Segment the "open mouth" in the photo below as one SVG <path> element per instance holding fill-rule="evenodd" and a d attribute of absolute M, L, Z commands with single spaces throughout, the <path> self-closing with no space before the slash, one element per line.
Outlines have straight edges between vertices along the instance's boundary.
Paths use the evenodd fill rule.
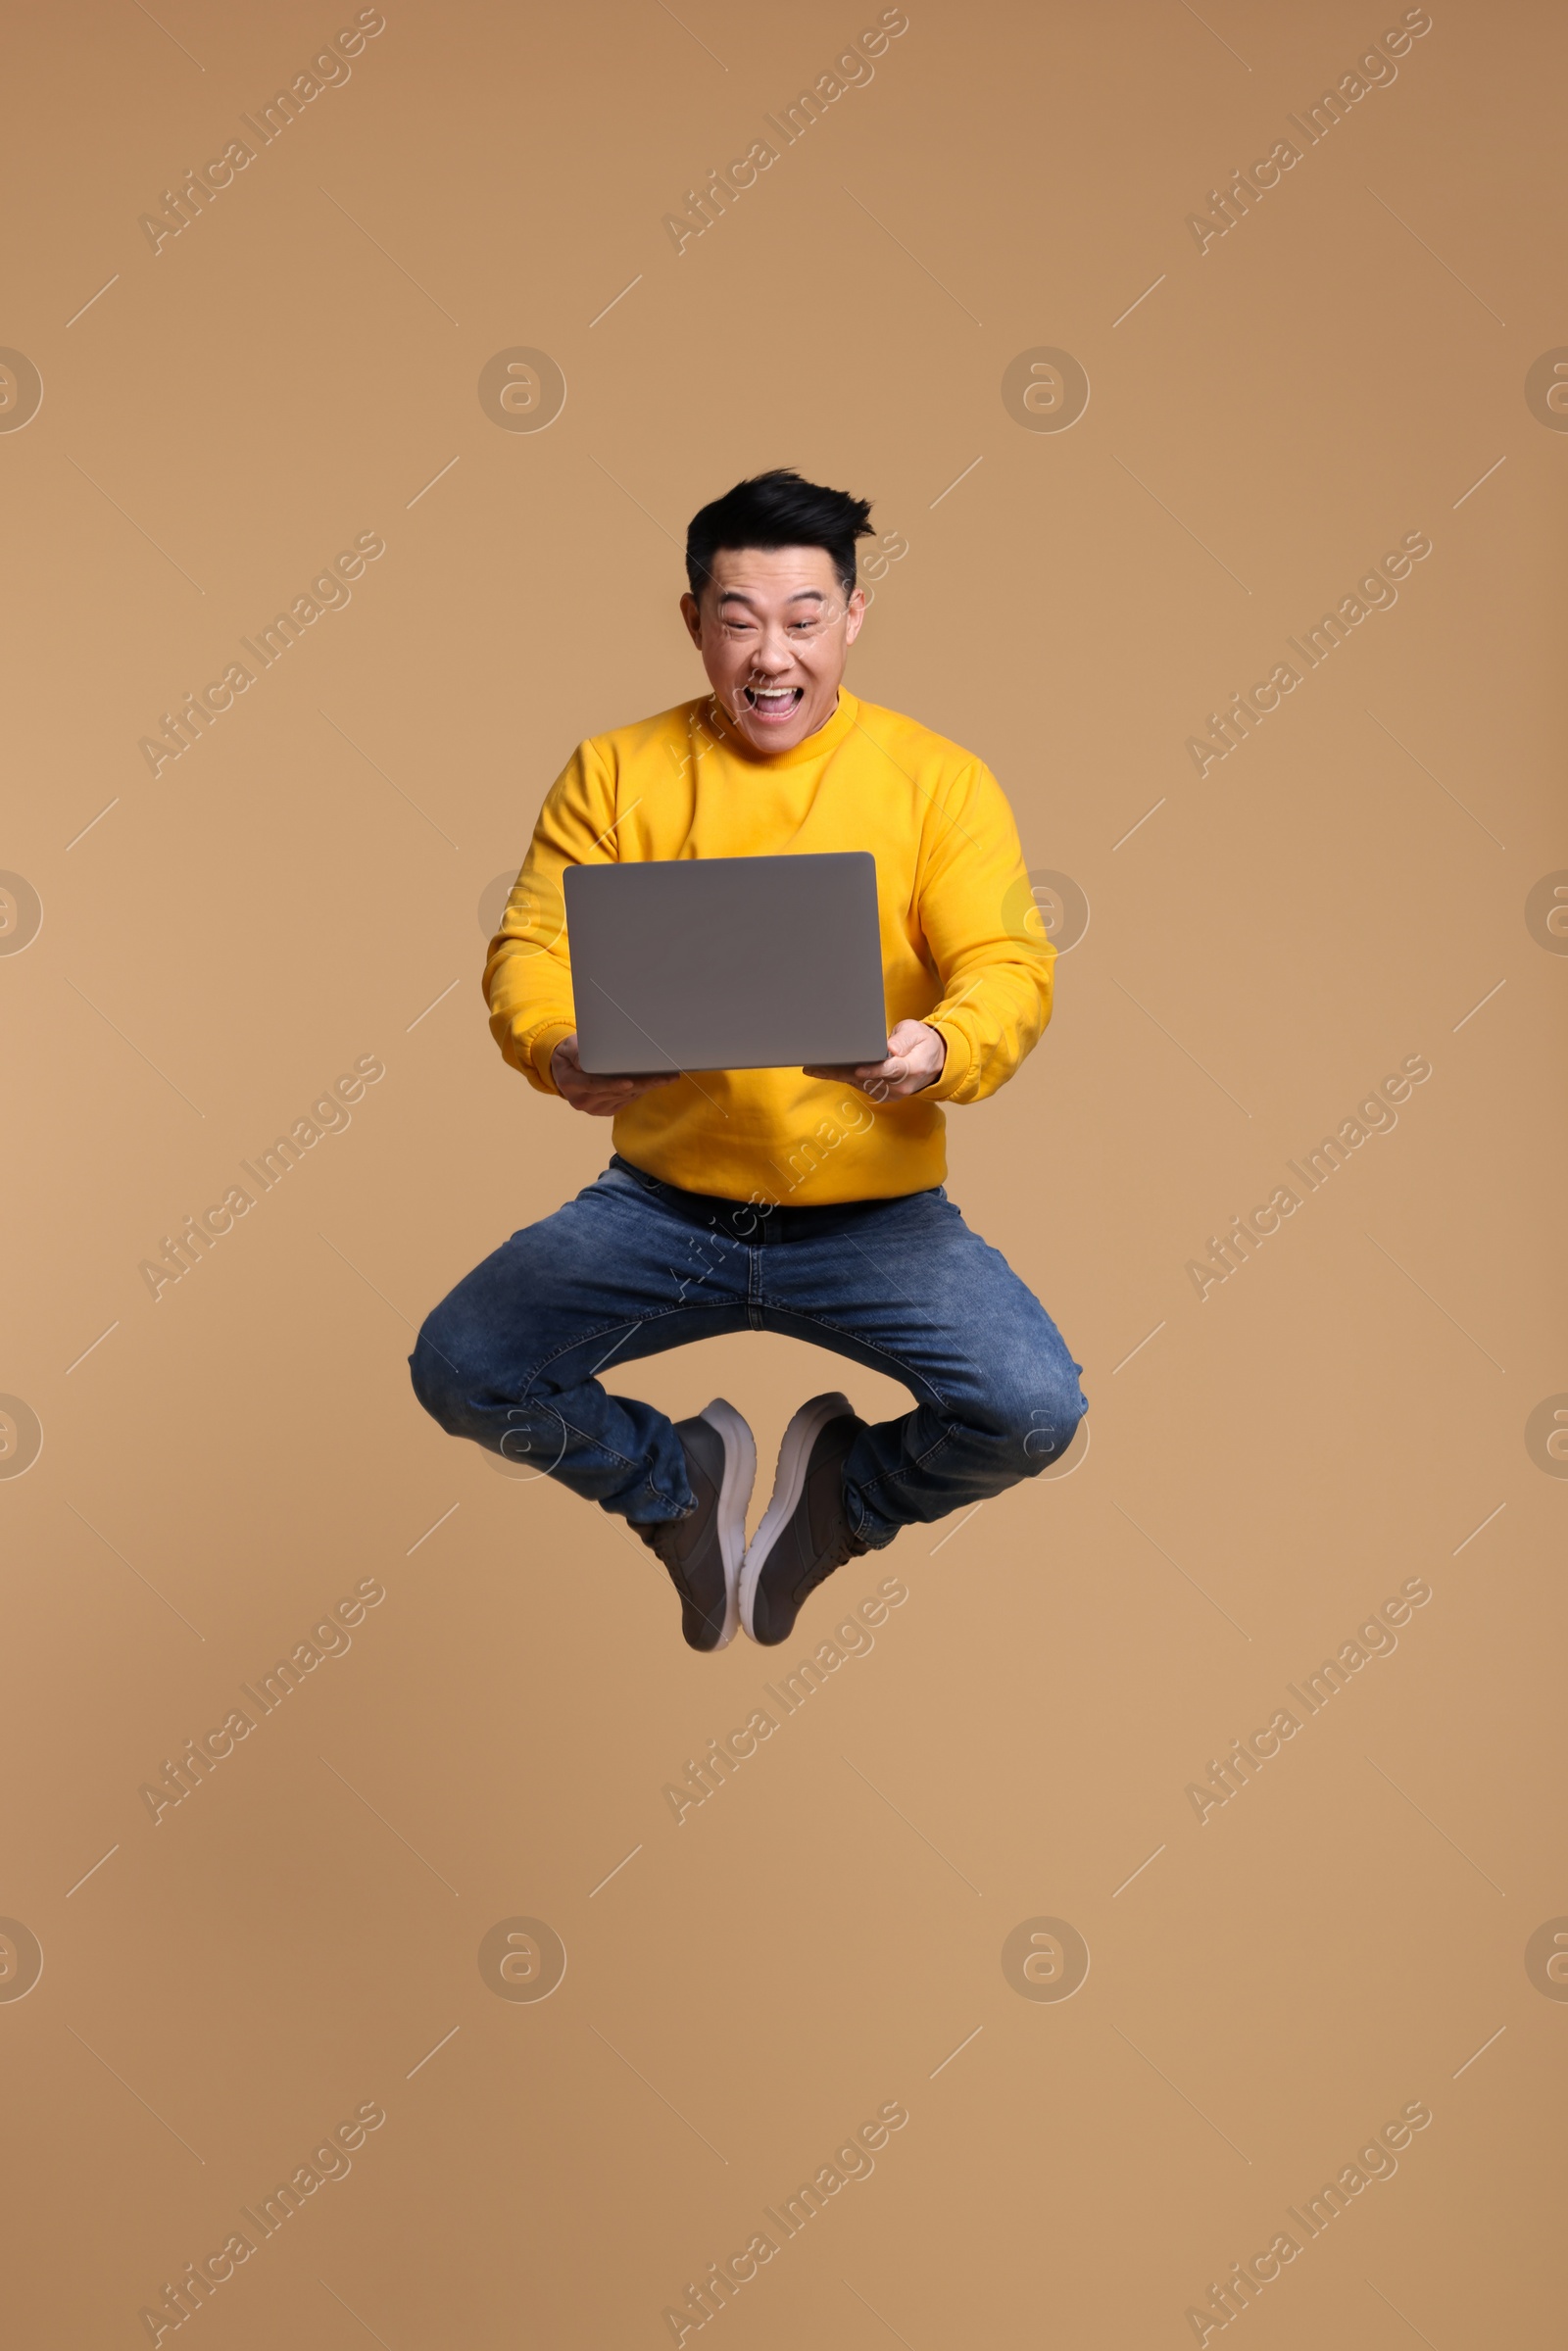
<path fill-rule="evenodd" d="M 794 715 L 804 697 L 804 688 L 767 689 L 749 687 L 742 690 L 742 698 L 747 709 L 764 723 L 785 723 Z"/>

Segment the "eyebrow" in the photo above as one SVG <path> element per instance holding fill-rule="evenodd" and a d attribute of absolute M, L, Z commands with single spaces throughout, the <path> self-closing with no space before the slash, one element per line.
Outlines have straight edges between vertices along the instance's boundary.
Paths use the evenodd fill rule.
<path fill-rule="evenodd" d="M 826 591 L 808 587 L 795 592 L 785 601 L 791 604 L 805 598 L 810 598 L 822 604 L 827 601 Z M 750 605 L 753 601 L 747 592 L 736 590 L 722 590 L 718 599 L 719 603 L 734 601 Z"/>

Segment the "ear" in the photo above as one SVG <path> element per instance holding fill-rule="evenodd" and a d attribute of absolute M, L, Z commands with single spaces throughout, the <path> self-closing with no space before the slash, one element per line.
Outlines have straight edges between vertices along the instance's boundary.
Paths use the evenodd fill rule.
<path fill-rule="evenodd" d="M 696 599 L 688 592 L 681 595 L 680 602 L 680 611 L 694 644 L 701 648 L 702 642 L 702 625 L 700 609 Z"/>
<path fill-rule="evenodd" d="M 858 634 L 865 615 L 866 606 L 864 594 L 861 588 L 858 584 L 847 603 L 846 648 L 854 643 Z"/>

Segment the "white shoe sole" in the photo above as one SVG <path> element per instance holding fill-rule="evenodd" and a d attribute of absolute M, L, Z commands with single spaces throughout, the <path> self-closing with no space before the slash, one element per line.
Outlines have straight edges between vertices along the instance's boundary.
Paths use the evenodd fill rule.
<path fill-rule="evenodd" d="M 812 1448 L 823 1428 L 834 1419 L 853 1412 L 853 1406 L 840 1392 L 830 1392 L 811 1399 L 798 1409 L 788 1425 L 781 1444 L 772 1497 L 757 1532 L 746 1551 L 739 1592 L 740 1619 L 749 1639 L 757 1640 L 752 1619 L 756 1592 L 771 1547 L 799 1504 Z"/>
<path fill-rule="evenodd" d="M 725 1612 L 722 1636 L 709 1655 L 726 1647 L 734 1638 L 739 1621 L 739 1587 L 746 1551 L 746 1519 L 756 1479 L 757 1457 L 754 1436 L 743 1416 L 725 1399 L 717 1396 L 698 1415 L 719 1434 L 724 1446 L 724 1467 L 718 1502 L 719 1536 L 725 1582 Z"/>

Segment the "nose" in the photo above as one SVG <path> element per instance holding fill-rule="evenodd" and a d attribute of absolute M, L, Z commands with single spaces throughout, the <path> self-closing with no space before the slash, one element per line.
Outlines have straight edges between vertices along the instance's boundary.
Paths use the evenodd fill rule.
<path fill-rule="evenodd" d="M 794 654 L 782 621 L 773 621 L 764 624 L 760 642 L 755 650 L 752 664 L 752 675 L 764 679 L 778 679 L 793 665 Z"/>

